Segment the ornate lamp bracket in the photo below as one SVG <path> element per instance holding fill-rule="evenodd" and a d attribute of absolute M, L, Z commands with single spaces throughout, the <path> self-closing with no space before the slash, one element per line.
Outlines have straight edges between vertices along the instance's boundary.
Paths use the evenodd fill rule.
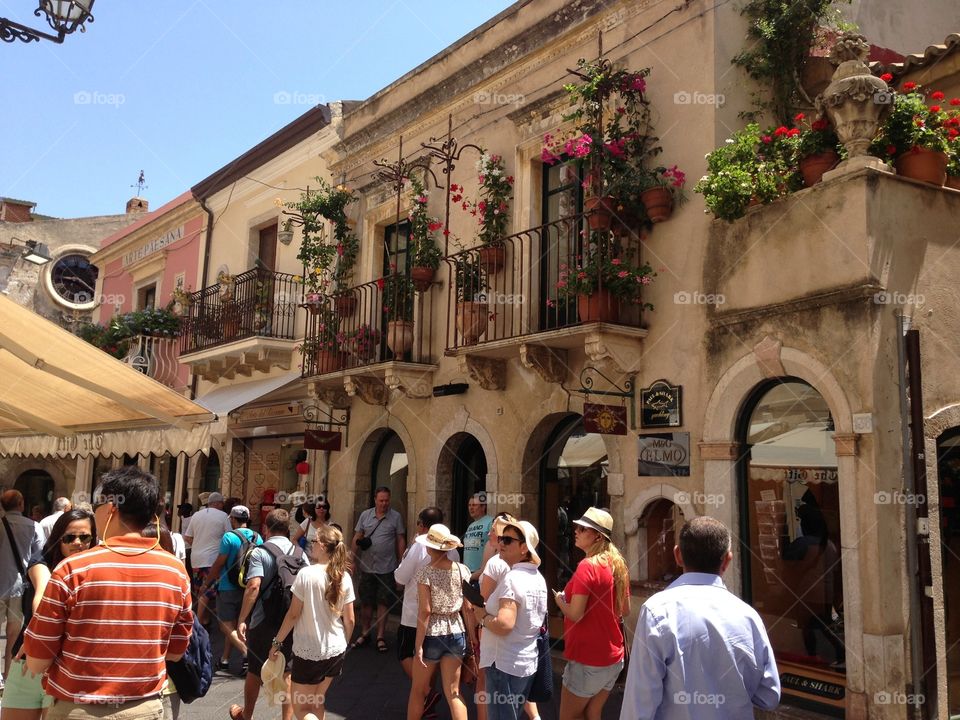
<path fill-rule="evenodd" d="M 634 382 L 635 374 L 627 375 L 622 387 L 594 366 L 585 366 L 580 375 L 580 387 L 575 389 L 569 389 L 570 392 L 574 392 L 584 396 L 585 401 L 590 401 L 590 395 L 597 395 L 611 397 L 618 397 L 624 399 L 629 399 L 630 415 L 630 429 L 636 429 L 635 410 L 635 395 Z M 594 375 L 600 376 L 613 389 L 599 390 L 594 387 Z"/>

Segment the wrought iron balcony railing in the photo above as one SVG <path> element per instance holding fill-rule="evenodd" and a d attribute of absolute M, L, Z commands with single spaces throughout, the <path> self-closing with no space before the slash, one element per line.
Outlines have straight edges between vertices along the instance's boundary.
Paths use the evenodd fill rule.
<path fill-rule="evenodd" d="M 580 214 L 542 225 L 504 238 L 502 245 L 469 249 L 443 258 L 450 271 L 446 324 L 446 348 L 449 353 L 459 348 L 543 333 L 593 322 L 602 322 L 638 327 L 641 323 L 641 282 L 636 280 L 640 247 L 638 235 L 623 228 L 618 232 L 590 230 L 590 215 Z M 573 292 L 578 286 L 592 290 L 590 295 Z"/>
<path fill-rule="evenodd" d="M 293 275 L 255 268 L 235 276 L 233 281 L 206 287 L 192 294 L 189 307 L 185 308 L 182 320 L 180 343 L 181 354 L 191 353 L 254 336 L 293 340 L 296 336 L 296 311 L 303 298 L 303 286 Z"/>
<path fill-rule="evenodd" d="M 179 380 L 179 374 L 181 366 L 178 360 L 179 343 L 176 337 L 165 337 L 138 335 L 129 340 L 129 350 L 123 361 L 135 369 L 165 385 L 178 391 L 183 389 L 184 383 Z"/>

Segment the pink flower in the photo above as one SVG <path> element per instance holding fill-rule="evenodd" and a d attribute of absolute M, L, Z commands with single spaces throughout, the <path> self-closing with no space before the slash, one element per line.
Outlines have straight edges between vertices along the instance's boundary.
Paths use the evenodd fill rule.
<path fill-rule="evenodd" d="M 772 142 L 772 137 L 768 135 L 762 135 L 761 139 L 763 143 L 768 144 Z"/>
<path fill-rule="evenodd" d="M 644 276 L 640 278 L 639 277 L 639 282 L 644 285 L 646 285 L 650 284 L 651 280 L 649 276 Z"/>
<path fill-rule="evenodd" d="M 620 271 L 617 275 L 618 278 L 623 278 L 628 277 L 630 273 L 628 271 L 624 270 Z"/>
<path fill-rule="evenodd" d="M 612 260 L 611 258 L 611 264 L 617 266 L 618 266 L 622 263 L 621 259 L 617 258 L 613 258 Z"/>

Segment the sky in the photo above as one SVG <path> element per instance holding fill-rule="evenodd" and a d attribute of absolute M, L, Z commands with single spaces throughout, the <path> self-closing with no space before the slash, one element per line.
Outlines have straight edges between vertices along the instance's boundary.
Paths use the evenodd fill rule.
<path fill-rule="evenodd" d="M 155 210 L 321 102 L 365 99 L 508 7 L 513 0 L 470 0 L 458 4 L 433 0 L 273 0 L 267 3 L 250 0 L 99 0 L 93 8 L 94 21 L 59 45 L 51 42 L 0 44 L 0 75 L 3 79 L 0 132 L 4 147 L 0 161 L 0 196 L 36 202 L 34 213 L 64 218 L 123 213 L 127 200 L 137 194 L 136 182 L 142 169 L 147 183 L 142 193 Z M 46 21 L 31 14 L 36 0 L 0 0 L 0 16 L 42 30 Z"/>

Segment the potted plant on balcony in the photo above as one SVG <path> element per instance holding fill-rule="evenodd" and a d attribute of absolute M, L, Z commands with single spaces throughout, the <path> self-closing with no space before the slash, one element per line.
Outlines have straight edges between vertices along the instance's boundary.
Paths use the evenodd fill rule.
<path fill-rule="evenodd" d="M 658 223 L 667 220 L 671 215 L 675 204 L 680 204 L 686 199 L 683 188 L 685 183 L 685 174 L 675 165 L 669 168 L 660 166 L 646 173 L 640 183 L 640 198 L 647 216 L 651 222 Z"/>
<path fill-rule="evenodd" d="M 411 263 L 411 278 L 417 292 L 426 292 L 432 284 L 441 259 L 441 251 L 436 242 L 434 233 L 442 227 L 442 223 L 437 218 L 429 216 L 427 208 L 429 197 L 422 181 L 415 177 L 410 177 L 411 209 L 408 217 L 410 224 L 409 250 Z"/>
<path fill-rule="evenodd" d="M 799 136 L 795 136 L 795 149 L 798 167 L 805 186 L 809 187 L 821 181 L 823 174 L 836 166 L 841 158 L 841 148 L 838 137 L 828 119 L 824 117 L 820 117 L 808 123 L 805 113 L 798 113 L 793 120 L 800 128 Z"/>
<path fill-rule="evenodd" d="M 295 213 L 296 218 L 302 223 L 303 236 L 297 257 L 304 265 L 303 282 L 307 292 L 307 304 L 314 303 L 321 297 L 346 289 L 359 249 L 359 244 L 349 227 L 345 210 L 346 206 L 355 199 L 351 192 L 342 187 L 333 187 L 317 176 L 318 190 L 309 190 L 303 193 L 299 201 L 287 204 Z M 331 231 L 328 235 L 327 222 L 331 224 Z"/>
<path fill-rule="evenodd" d="M 641 298 L 643 287 L 650 283 L 655 274 L 649 264 L 634 263 L 618 244 L 609 242 L 603 233 L 594 233 L 593 239 L 584 255 L 576 256 L 570 264 L 562 264 L 556 286 L 558 294 L 577 298 L 578 314 L 582 322 L 619 322 L 622 303 L 635 304 L 647 309 L 654 309 L 651 304 L 643 302 Z"/>
<path fill-rule="evenodd" d="M 350 354 L 354 356 L 360 364 L 368 364 L 376 358 L 379 349 L 382 335 L 379 329 L 368 323 L 363 323 L 353 330 L 345 333 L 344 346 Z"/>
<path fill-rule="evenodd" d="M 410 351 L 413 346 L 414 340 L 413 306 L 415 289 L 412 280 L 402 273 L 394 272 L 393 274 L 379 278 L 376 282 L 378 288 L 381 292 L 384 313 L 387 319 L 386 343 L 395 356 L 401 356 Z"/>
<path fill-rule="evenodd" d="M 235 276 L 224 270 L 219 272 L 217 278 L 220 289 L 219 295 L 221 300 L 225 302 L 232 301 L 235 294 L 236 284 L 236 280 Z"/>
<path fill-rule="evenodd" d="M 485 334 L 490 316 L 486 293 L 488 287 L 487 272 L 481 263 L 477 251 L 470 251 L 457 254 L 454 258 L 454 281 L 457 300 L 456 324 L 465 345 L 474 345 Z"/>
<path fill-rule="evenodd" d="M 477 218 L 479 229 L 476 236 L 479 246 L 479 263 L 488 274 L 496 273 L 502 270 L 506 262 L 506 251 L 504 239 L 508 235 L 510 202 L 514 180 L 513 176 L 506 173 L 505 165 L 502 156 L 484 151 L 477 163 L 477 169 L 479 189 L 479 199 L 475 201 L 462 200 L 463 186 L 451 185 L 452 202 L 460 202 L 462 208 Z"/>
<path fill-rule="evenodd" d="M 894 96 L 892 109 L 881 126 L 870 150 L 876 156 L 893 161 L 898 174 L 914 179 L 942 186 L 946 179 L 948 140 L 948 126 L 944 124 L 950 117 L 941 104 L 945 96 L 941 91 L 931 92 L 929 103 L 920 86 L 912 82 L 906 82 L 903 87 L 904 92 L 897 92 Z"/>
<path fill-rule="evenodd" d="M 951 124 L 948 128 L 949 137 L 948 144 L 948 154 L 947 175 L 945 186 L 956 190 L 960 190 L 960 110 L 959 110 L 948 120 Z M 960 99 L 956 99 L 958 107 L 960 105 Z"/>
<path fill-rule="evenodd" d="M 193 293 L 181 286 L 174 288 L 171 294 L 171 309 L 174 314 L 180 316 L 187 315 L 193 304 Z"/>
<path fill-rule="evenodd" d="M 338 320 L 332 308 L 327 306 L 320 311 L 316 320 L 308 326 L 308 333 L 303 342 L 295 348 L 302 353 L 304 368 L 314 369 L 316 374 L 323 374 L 341 370 L 346 364 L 346 354 L 343 350 L 344 335 L 338 329 Z"/>

